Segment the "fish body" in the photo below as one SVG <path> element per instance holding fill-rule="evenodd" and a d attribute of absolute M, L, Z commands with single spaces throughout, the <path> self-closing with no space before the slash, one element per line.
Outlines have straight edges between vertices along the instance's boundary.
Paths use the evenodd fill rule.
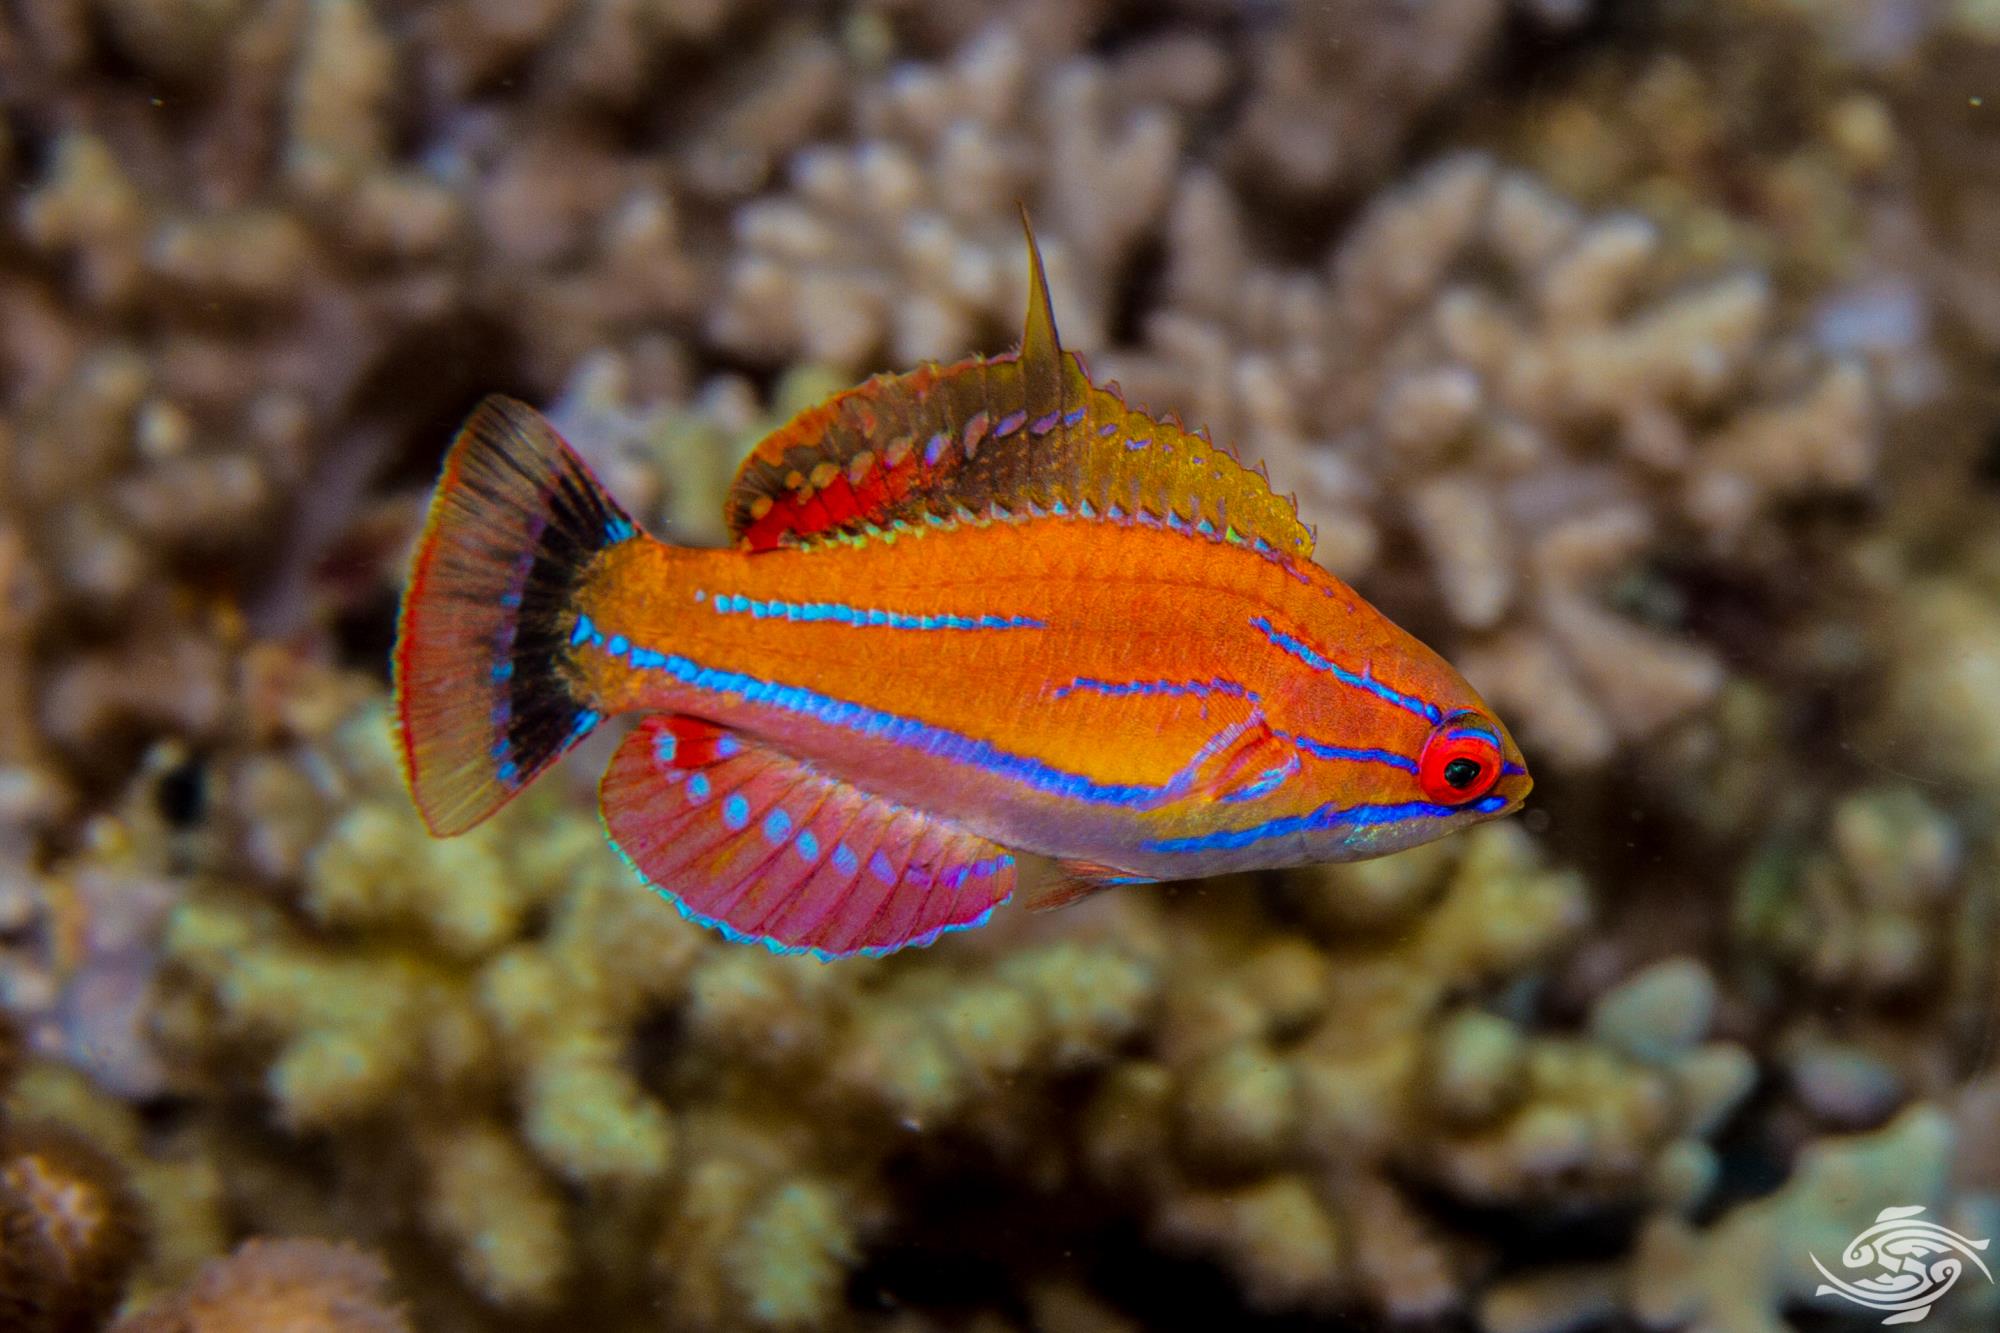
<path fill-rule="evenodd" d="M 1029 327 L 1019 352 L 875 379 L 804 413 L 754 449 L 727 501 L 735 548 L 681 549 L 639 532 L 538 415 L 504 399 L 481 405 L 449 455 L 406 599 L 395 661 L 405 762 L 418 806 L 437 834 L 476 824 L 608 715 L 643 715 L 609 766 L 601 793 L 607 830 L 642 876 L 694 918 L 739 937 L 829 957 L 891 950 L 980 922 L 1013 889 L 1018 850 L 1055 858 L 1069 869 L 1047 902 L 1113 885 L 1384 854 L 1516 808 L 1531 784 L 1515 742 L 1454 669 L 1310 560 L 1310 535 L 1265 482 L 1203 436 L 1129 408 L 1059 346 L 1033 239 Z"/>

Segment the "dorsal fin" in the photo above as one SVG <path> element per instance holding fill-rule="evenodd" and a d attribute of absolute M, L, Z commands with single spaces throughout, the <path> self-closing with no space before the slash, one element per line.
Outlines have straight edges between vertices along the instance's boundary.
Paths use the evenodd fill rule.
<path fill-rule="evenodd" d="M 1021 348 L 1008 354 L 875 377 L 804 411 L 756 445 L 739 470 L 725 506 L 730 533 L 748 550 L 798 545 L 905 524 L 987 515 L 1057 513 L 1124 523 L 1152 523 L 1300 557 L 1310 556 L 1313 540 L 1290 501 L 1274 495 L 1265 479 L 1202 435 L 1128 407 L 1113 389 L 1092 385 L 1079 358 L 1059 345 L 1045 269 L 1024 209 L 1030 296 Z"/>
<path fill-rule="evenodd" d="M 1045 267 L 1025 205 L 1021 204 L 1020 213 L 1028 251 L 1029 299 L 1019 360 L 1024 375 L 1032 380 L 1042 375 L 1060 374 L 1061 348 L 1055 323 Z"/>

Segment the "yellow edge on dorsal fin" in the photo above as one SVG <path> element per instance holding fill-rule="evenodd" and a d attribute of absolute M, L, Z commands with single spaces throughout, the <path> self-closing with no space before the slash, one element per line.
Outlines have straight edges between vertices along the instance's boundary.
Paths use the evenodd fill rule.
<path fill-rule="evenodd" d="M 1058 369 L 1061 349 L 1055 324 L 1046 272 L 1025 203 L 1019 203 L 1019 209 L 1028 251 L 1030 289 L 1020 361 L 1025 373 L 1043 368 Z"/>

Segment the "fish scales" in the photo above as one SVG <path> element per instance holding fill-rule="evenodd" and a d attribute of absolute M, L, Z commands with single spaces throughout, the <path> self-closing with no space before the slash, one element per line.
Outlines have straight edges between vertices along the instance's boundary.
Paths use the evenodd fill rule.
<path fill-rule="evenodd" d="M 1310 560 L 1311 535 L 1261 477 L 1204 437 L 1125 405 L 1060 347 L 1032 237 L 1029 318 L 1018 352 L 876 378 L 806 411 L 752 449 L 726 503 L 734 548 L 691 551 L 642 535 L 536 413 L 501 399 L 481 406 L 448 457 L 399 624 L 396 671 L 405 762 L 419 809 L 438 834 L 476 824 L 607 716 L 643 715 L 608 768 L 601 794 L 612 839 L 641 876 L 693 918 L 736 937 L 829 957 L 888 951 L 982 922 L 1015 888 L 1019 851 L 1054 858 L 1062 871 L 1032 895 L 1049 905 L 1110 885 L 1381 854 L 1517 808 L 1530 783 L 1515 743 L 1456 671 Z"/>

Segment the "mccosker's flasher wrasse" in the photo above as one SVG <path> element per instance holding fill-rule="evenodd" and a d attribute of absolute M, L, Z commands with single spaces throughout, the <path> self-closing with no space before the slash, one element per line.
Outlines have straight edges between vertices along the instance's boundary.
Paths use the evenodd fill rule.
<path fill-rule="evenodd" d="M 1061 862 L 1036 907 L 1112 885 L 1383 855 L 1517 809 L 1532 784 L 1514 740 L 1454 669 L 1311 560 L 1312 537 L 1291 503 L 1204 435 L 1129 407 L 1060 345 L 1031 233 L 1029 314 L 1018 352 L 874 378 L 802 413 L 752 450 L 726 499 L 732 549 L 684 549 L 641 532 L 543 418 L 520 402 L 490 397 L 474 411 L 447 455 L 403 604 L 394 663 L 403 760 L 417 808 L 439 837 L 472 829 L 609 716 L 641 714 L 602 776 L 601 804 L 608 835 L 642 878 L 691 918 L 736 938 L 828 958 L 890 951 L 982 923 L 1013 891 L 1022 850 Z"/>

